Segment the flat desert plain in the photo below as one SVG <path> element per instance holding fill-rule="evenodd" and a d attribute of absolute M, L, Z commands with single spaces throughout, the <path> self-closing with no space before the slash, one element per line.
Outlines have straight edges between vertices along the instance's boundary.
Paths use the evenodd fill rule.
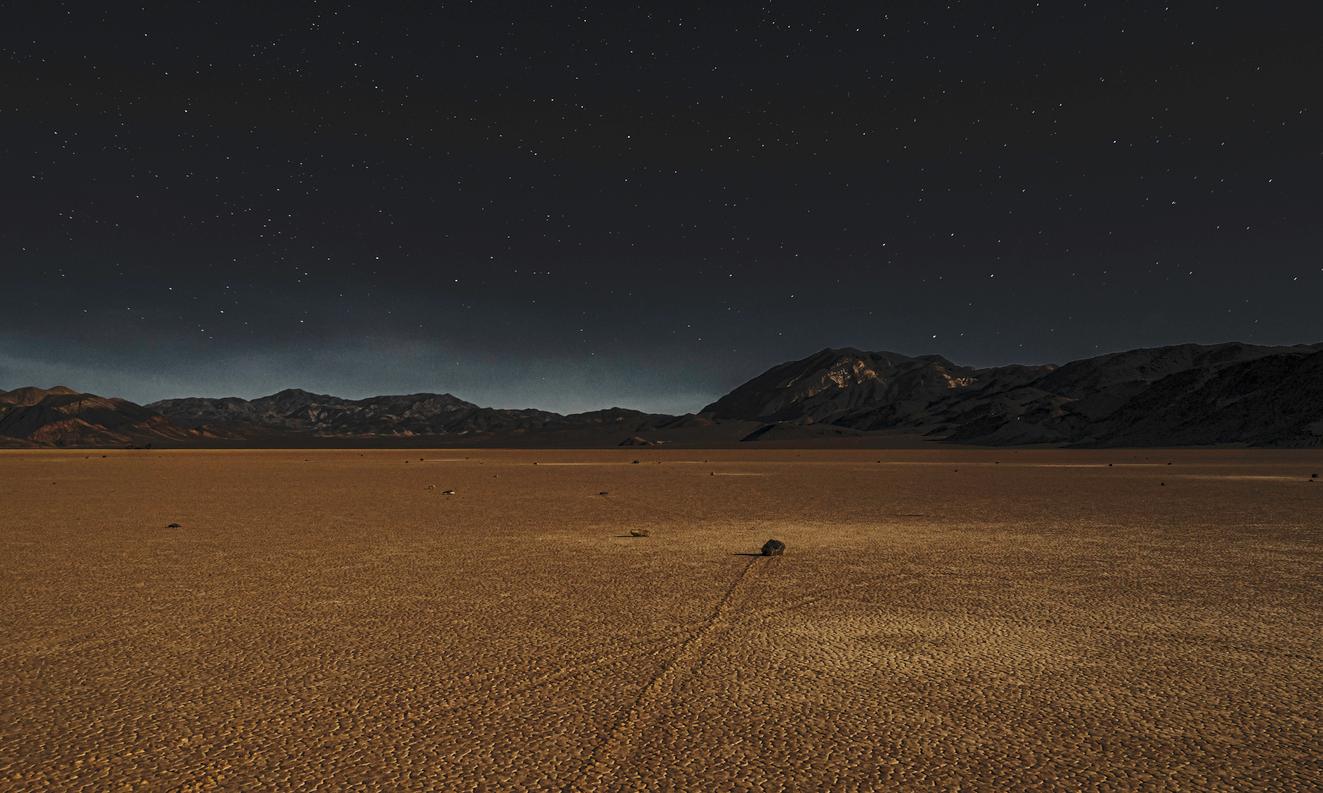
<path fill-rule="evenodd" d="M 373 789 L 486 790 L 793 790 L 1061 789 L 1316 790 L 1323 788 L 1323 574 L 1322 453 L 1277 451 L 641 450 L 591 451 L 32 451 L 0 453 L 0 789 L 13 790 Z M 770 537 L 787 543 L 784 557 L 751 556 Z"/>

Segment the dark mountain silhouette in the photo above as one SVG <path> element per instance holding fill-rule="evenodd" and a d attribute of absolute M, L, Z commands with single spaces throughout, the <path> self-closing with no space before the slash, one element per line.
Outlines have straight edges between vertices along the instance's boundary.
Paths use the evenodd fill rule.
<path fill-rule="evenodd" d="M 913 357 L 848 349 L 827 349 L 801 360 L 775 366 L 706 408 L 703 414 L 770 422 L 775 426 L 816 423 L 867 431 L 914 432 L 935 440 L 984 445 L 1044 444 L 1098 446 L 1208 445 L 1217 444 L 1312 446 L 1323 442 L 1323 403 L 1317 397 L 1323 390 L 1323 346 L 1268 347 L 1232 343 L 1208 346 L 1186 345 L 1119 352 L 1060 366 L 1014 366 L 979 369 L 956 366 L 938 356 Z"/>
<path fill-rule="evenodd" d="M 445 393 L 378 396 L 355 400 L 291 389 L 257 399 L 193 398 L 163 400 L 146 406 L 58 387 L 0 391 L 0 446 L 391 445 L 604 446 L 656 444 L 696 446 L 750 443 L 793 445 L 889 445 L 937 441 L 979 445 L 1134 446 L 1199 445 L 1323 446 L 1323 345 L 1278 347 L 1230 344 L 1184 345 L 1114 353 L 1057 366 L 965 367 L 936 355 L 913 356 L 848 348 L 823 350 L 803 359 L 774 366 L 695 414 L 670 416 L 617 408 L 566 415 L 541 410 L 485 408 Z"/>
<path fill-rule="evenodd" d="M 1014 366 L 981 369 L 959 366 L 938 355 L 913 357 L 887 352 L 866 352 L 851 348 L 823 350 L 803 359 L 776 366 L 703 409 L 702 414 L 725 419 L 746 419 L 767 422 L 825 422 L 861 429 L 880 429 L 921 419 L 929 406 L 953 394 L 980 391 L 992 386 L 1001 391 L 1024 385 L 1054 370 L 1051 366 L 1034 367 Z"/>
<path fill-rule="evenodd" d="M 570 430 L 634 431 L 670 421 L 674 418 L 618 408 L 568 415 L 533 409 L 487 409 L 448 394 L 389 395 L 353 400 L 292 389 L 255 400 L 190 398 L 160 401 L 147 406 L 182 427 L 219 429 L 247 436 L 310 436 L 322 438 L 362 438 L 523 435 Z"/>
<path fill-rule="evenodd" d="M 28 387 L 0 393 L 0 438 L 7 438 L 7 445 L 72 446 L 81 447 L 128 446 L 160 443 L 178 445 L 198 442 L 217 437 L 204 431 L 181 428 L 157 413 L 127 400 L 80 393 L 65 387 L 46 389 Z"/>

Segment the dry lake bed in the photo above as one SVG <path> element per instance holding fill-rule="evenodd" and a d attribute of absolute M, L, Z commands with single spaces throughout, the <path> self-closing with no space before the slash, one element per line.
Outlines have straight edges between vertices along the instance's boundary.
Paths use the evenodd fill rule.
<path fill-rule="evenodd" d="M 375 789 L 480 790 L 1319 790 L 1323 784 L 1323 480 L 1323 451 L 844 451 L 643 449 L 596 451 L 0 451 L 0 789 L 11 790 Z M 787 543 L 784 557 L 751 556 L 769 537 Z"/>

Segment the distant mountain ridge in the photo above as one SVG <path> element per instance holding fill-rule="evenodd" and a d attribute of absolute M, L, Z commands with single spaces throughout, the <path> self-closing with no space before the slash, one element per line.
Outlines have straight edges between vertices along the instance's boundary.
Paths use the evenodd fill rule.
<path fill-rule="evenodd" d="M 47 389 L 28 387 L 0 393 L 0 440 L 7 446 L 58 446 L 95 447 L 141 445 L 163 442 L 174 446 L 202 441 L 213 437 L 204 431 L 191 431 L 178 426 L 156 412 L 126 400 L 79 393 L 62 385 Z"/>
<path fill-rule="evenodd" d="M 742 418 L 769 422 L 792 421 L 830 422 L 863 429 L 872 429 L 900 421 L 955 392 L 971 390 L 994 381 L 1007 388 L 1027 383 L 1056 369 L 1052 366 L 1011 366 L 981 369 L 959 366 L 938 355 L 911 357 L 889 352 L 867 352 L 852 348 L 827 349 L 804 358 L 773 367 L 703 409 L 703 414 L 730 419 Z"/>
<path fill-rule="evenodd" d="M 939 356 L 912 357 L 844 348 L 823 350 L 801 360 L 775 366 L 704 409 L 703 413 L 728 419 L 745 418 L 773 424 L 816 423 L 863 431 L 913 432 L 932 439 L 976 445 L 1143 446 L 1220 444 L 1314 446 L 1323 442 L 1323 345 L 1271 347 L 1229 343 L 1216 345 L 1180 345 L 1115 353 L 1055 366 L 1010 366 L 979 369 L 957 366 Z"/>
<path fill-rule="evenodd" d="M 290 389 L 253 400 L 234 398 L 189 398 L 158 401 L 145 406 L 185 428 L 226 427 L 246 432 L 263 431 L 276 434 L 305 434 L 320 437 L 404 437 L 507 433 L 527 433 L 606 424 L 647 424 L 654 420 L 664 421 L 674 418 L 618 408 L 566 416 L 548 411 L 532 409 L 502 409 L 481 407 L 447 393 L 376 396 L 354 400 Z"/>
<path fill-rule="evenodd" d="M 696 413 L 678 417 L 618 408 L 566 415 L 541 410 L 486 408 L 444 392 L 378 396 L 355 400 L 291 389 L 255 399 L 198 397 L 162 400 L 145 406 L 59 387 L 0 390 L 0 447 L 59 447 L 246 445 L 424 444 L 617 446 L 674 443 L 696 446 L 744 442 L 793 445 L 867 444 L 898 436 L 973 445 L 1131 446 L 1226 445 L 1306 447 L 1323 445 L 1323 344 L 1273 347 L 1230 343 L 1214 345 L 1180 345 L 1113 353 L 1062 365 L 966 367 L 936 355 L 915 356 L 832 347 L 770 368 Z"/>

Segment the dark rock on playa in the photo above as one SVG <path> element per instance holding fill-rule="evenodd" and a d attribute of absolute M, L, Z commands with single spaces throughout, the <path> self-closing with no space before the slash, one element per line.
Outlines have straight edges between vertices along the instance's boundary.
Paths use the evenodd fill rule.
<path fill-rule="evenodd" d="M 762 546 L 761 553 L 764 556 L 783 555 L 785 548 L 785 544 L 778 540 L 770 539 Z"/>

